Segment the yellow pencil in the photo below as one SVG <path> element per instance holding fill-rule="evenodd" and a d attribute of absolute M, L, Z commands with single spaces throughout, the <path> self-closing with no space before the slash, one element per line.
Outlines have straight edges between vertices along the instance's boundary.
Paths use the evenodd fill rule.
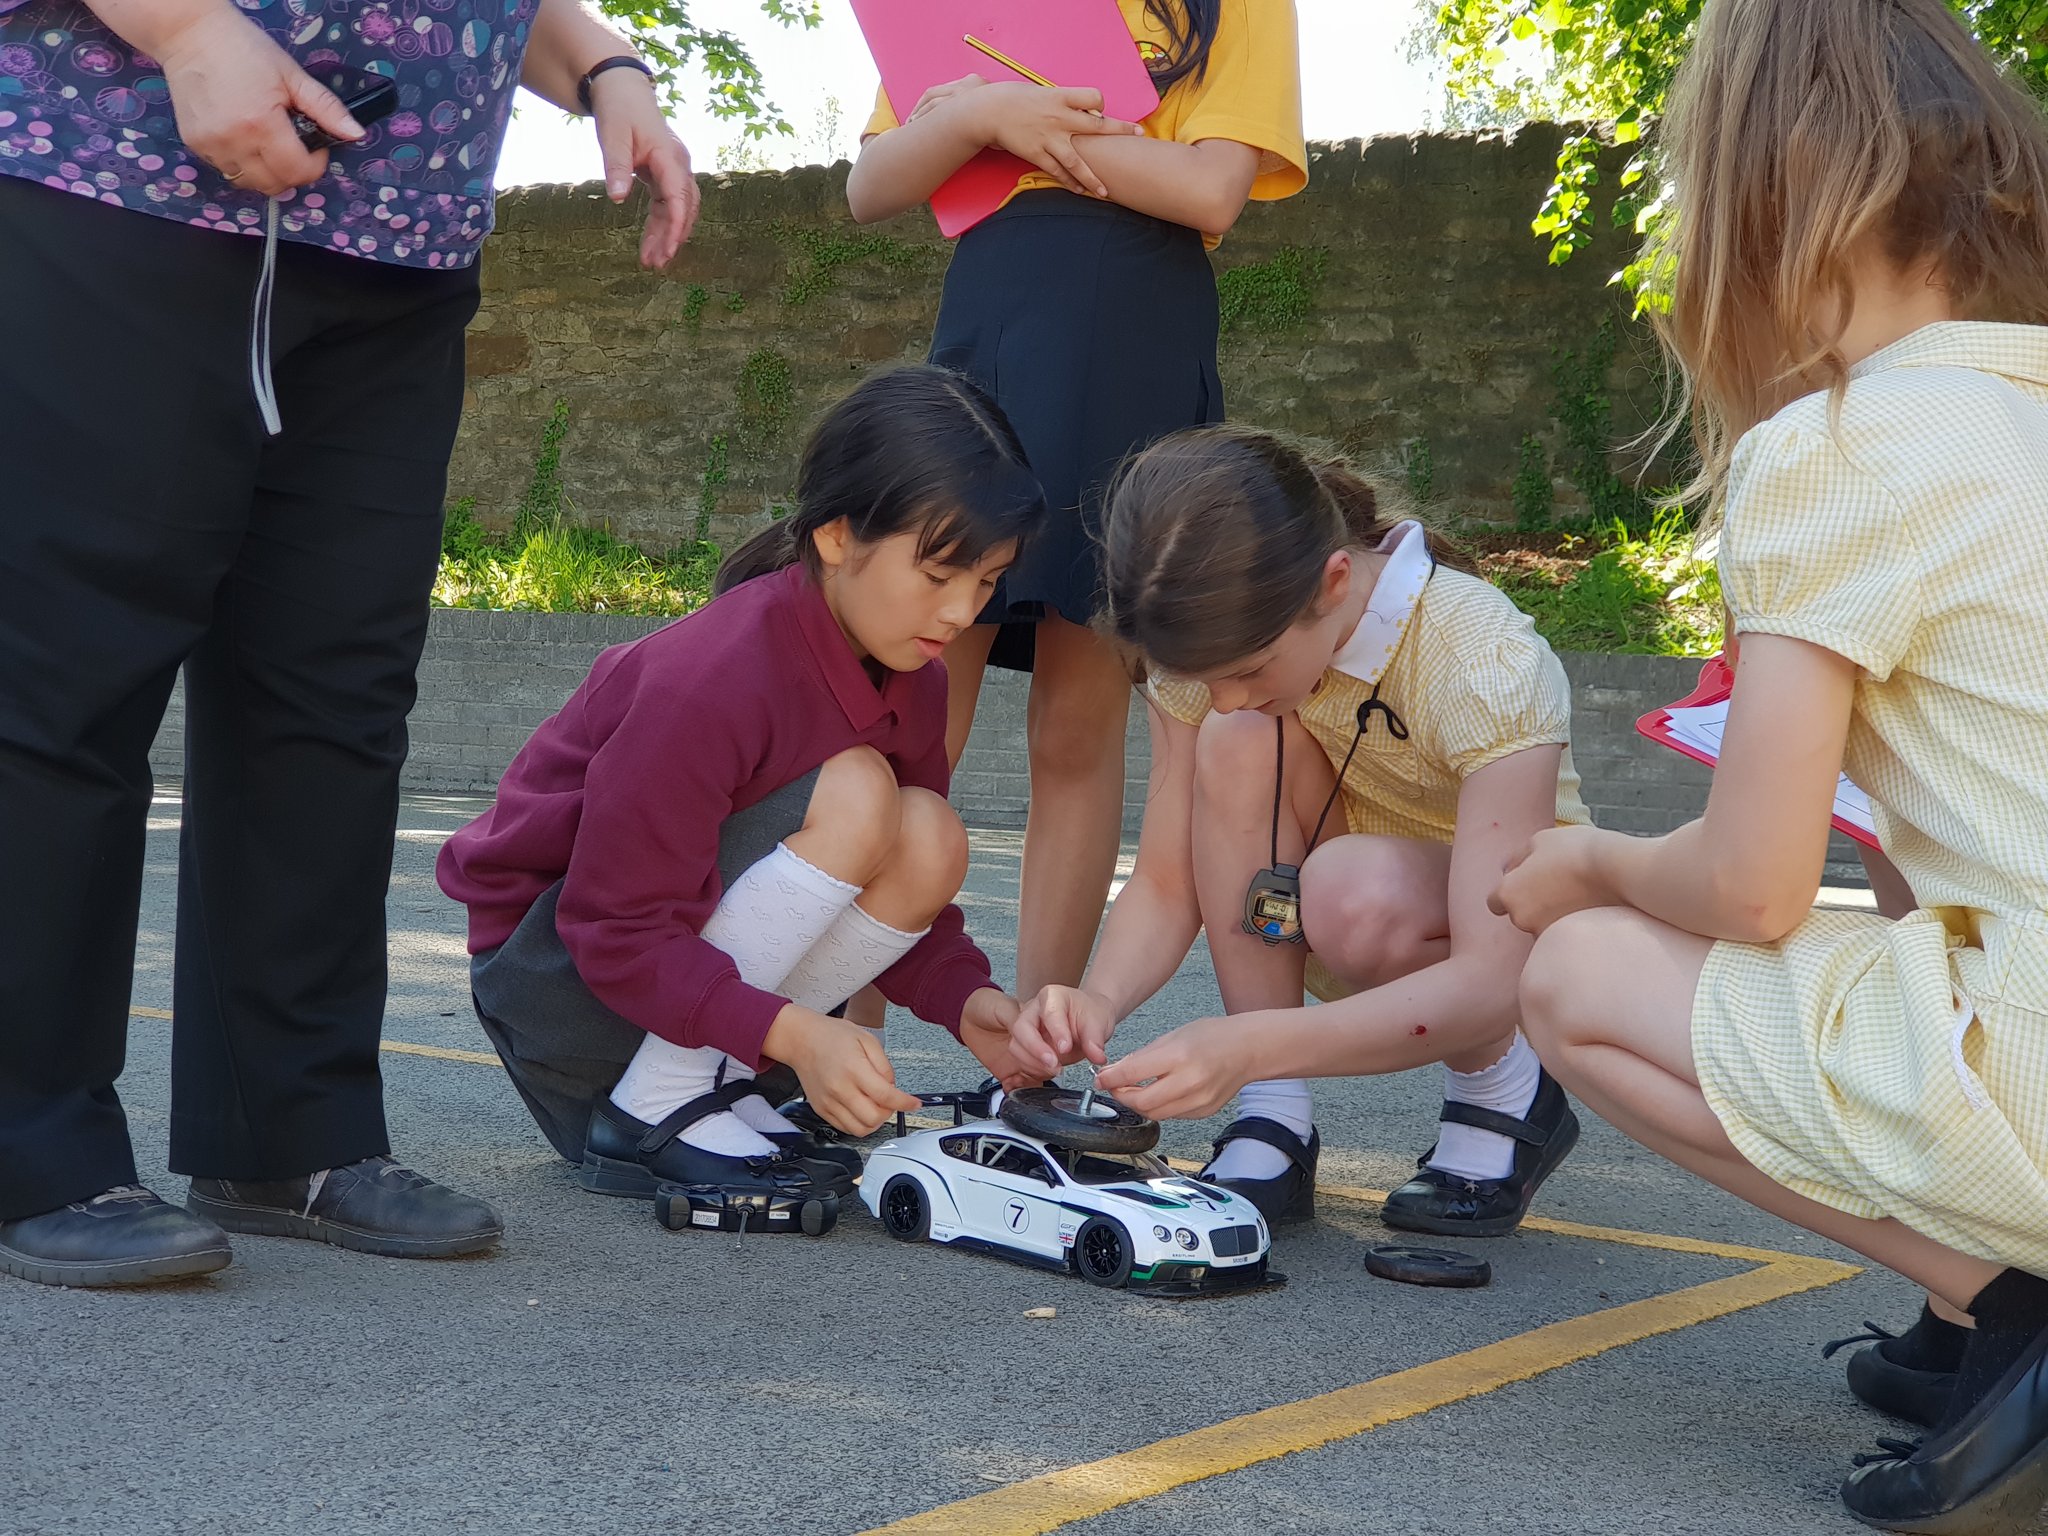
<path fill-rule="evenodd" d="M 1056 88 L 1051 80 L 1019 63 L 986 42 L 971 34 L 964 34 L 963 42 L 1029 81 L 1042 87 Z"/>

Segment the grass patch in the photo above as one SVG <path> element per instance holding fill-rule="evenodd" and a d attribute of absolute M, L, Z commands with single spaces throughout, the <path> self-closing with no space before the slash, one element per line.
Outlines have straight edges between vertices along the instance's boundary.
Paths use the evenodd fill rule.
<path fill-rule="evenodd" d="M 1555 650 L 1709 657 L 1721 648 L 1722 600 L 1716 568 L 1696 552 L 1694 531 L 1682 514 L 1666 511 L 1639 530 L 1618 519 L 1601 532 L 1560 533 L 1547 546 L 1524 535 L 1473 539 L 1482 573 L 1534 619 L 1537 629 Z"/>
<path fill-rule="evenodd" d="M 558 520 L 529 525 L 500 540 L 489 536 L 475 516 L 473 503 L 465 500 L 450 507 L 445 524 L 442 561 L 433 591 L 433 603 L 440 607 L 524 611 L 679 616 L 705 604 L 722 552 L 702 539 L 665 555 L 652 555 L 601 530 L 576 527 Z"/>
<path fill-rule="evenodd" d="M 1711 656 L 1721 644 L 1721 595 L 1715 566 L 1695 553 L 1693 530 L 1680 514 L 1666 513 L 1637 530 L 1620 521 L 1603 531 L 1467 533 L 1462 540 L 1476 555 L 1482 573 L 1534 619 L 1539 631 L 1556 650 L 1688 656 Z M 722 551 L 701 537 L 668 554 L 651 554 L 602 530 L 575 527 L 558 516 L 499 539 L 487 534 L 466 499 L 448 509 L 442 563 L 432 598 L 439 607 L 680 617 L 707 602 Z"/>

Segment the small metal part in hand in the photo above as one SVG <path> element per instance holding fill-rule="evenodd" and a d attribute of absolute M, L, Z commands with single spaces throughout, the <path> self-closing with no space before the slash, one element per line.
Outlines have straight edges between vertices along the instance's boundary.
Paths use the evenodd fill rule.
<path fill-rule="evenodd" d="M 1091 1072 L 1091 1083 L 1083 1092 L 1079 1101 L 1078 1112 L 1082 1117 L 1087 1117 L 1091 1113 L 1096 1091 L 1094 1080 L 1100 1076 L 1093 1064 L 1085 1061 L 1081 1063 Z"/>

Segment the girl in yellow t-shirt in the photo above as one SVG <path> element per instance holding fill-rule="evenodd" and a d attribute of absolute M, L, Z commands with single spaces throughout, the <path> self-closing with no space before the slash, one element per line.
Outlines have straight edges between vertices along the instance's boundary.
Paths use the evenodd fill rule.
<path fill-rule="evenodd" d="M 1317 1154 L 1308 1077 L 1390 1072 L 1441 1061 L 1447 1068 L 1440 1140 L 1385 1208 L 1387 1224 L 1440 1234 L 1485 1235 L 1511 1231 L 1578 1134 L 1571 1108 L 1517 1032 L 1516 978 L 1530 941 L 1484 905 L 1507 854 L 1541 827 L 1587 819 L 1569 757 L 1570 696 L 1562 667 L 1527 619 L 1493 586 L 1441 560 L 1420 525 L 1382 517 L 1376 491 L 1346 467 L 1263 432 L 1221 425 L 1175 434 L 1140 454 L 1117 480 L 1105 519 L 1108 623 L 1148 668 L 1154 771 L 1136 860 L 1082 987 L 1043 989 L 1012 1026 L 1013 1056 L 1040 1073 L 1080 1059 L 1102 1064 L 1111 1031 L 1170 978 L 1204 928 L 1227 1016 L 1188 1023 L 1104 1069 L 1099 1082 L 1145 1114 L 1197 1118 L 1240 1098 L 1205 1176 L 1247 1195 L 1275 1222 L 1311 1215 Z M 1304 981 L 1329 1003 L 1302 1008 Z"/>
<path fill-rule="evenodd" d="M 1003 207 L 960 238 L 947 275 L 930 360 L 969 374 L 996 396 L 1045 488 L 1051 518 L 974 628 L 949 648 L 949 746 L 956 761 L 966 742 L 987 662 L 1034 672 L 1028 722 L 1030 797 L 1021 891 L 1017 973 L 1024 988 L 1078 981 L 1096 932 L 1118 851 L 1123 811 L 1128 675 L 1090 626 L 1099 606 L 1100 566 L 1096 545 L 1103 485 L 1125 455 L 1172 430 L 1222 418 L 1215 281 L 1206 256 L 1251 199 L 1284 199 L 1306 183 L 1293 0 L 1119 0 L 1128 27 L 1159 88 L 1160 107 L 1139 126 L 1091 115 L 1102 99 L 1085 81 L 1062 81 L 1067 90 L 971 77 L 930 91 L 920 103 L 880 100 L 846 190 L 854 216 L 865 223 L 915 208 L 974 154 L 995 145 L 1032 163 Z"/>
<path fill-rule="evenodd" d="M 1679 208 L 1663 259 L 1671 299 L 1665 337 L 1686 375 L 1704 471 L 1698 493 L 1722 515 L 1721 578 L 1741 644 L 1724 747 L 1705 817 L 1659 840 L 1574 828 L 1541 832 L 1502 880 L 1495 904 L 1539 939 L 1523 979 L 1525 1025 L 1545 1062 L 1607 1120 L 1646 1145 L 1747 1200 L 1907 1275 L 1975 1322 L 1930 1438 L 1859 1459 L 1841 1494 L 1852 1515 L 1885 1529 L 2019 1533 L 2048 1494 L 2048 847 L 2048 337 L 2048 122 L 1937 0 L 1710 0 L 1662 131 Z M 1845 768 L 1870 795 L 1881 845 L 1918 904 L 1903 917 L 1813 911 L 1838 771 Z"/>

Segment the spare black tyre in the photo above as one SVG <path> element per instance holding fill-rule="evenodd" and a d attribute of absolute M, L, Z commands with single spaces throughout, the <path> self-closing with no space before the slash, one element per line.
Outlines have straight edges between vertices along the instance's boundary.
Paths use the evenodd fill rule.
<path fill-rule="evenodd" d="M 1024 1089 L 1006 1096 L 999 1111 L 1002 1121 L 1023 1134 L 1053 1145 L 1089 1152 L 1130 1153 L 1150 1151 L 1159 1143 L 1159 1124 L 1103 1093 L 1095 1093 L 1090 1113 L 1080 1113 L 1081 1090 L 1054 1085 Z"/>

